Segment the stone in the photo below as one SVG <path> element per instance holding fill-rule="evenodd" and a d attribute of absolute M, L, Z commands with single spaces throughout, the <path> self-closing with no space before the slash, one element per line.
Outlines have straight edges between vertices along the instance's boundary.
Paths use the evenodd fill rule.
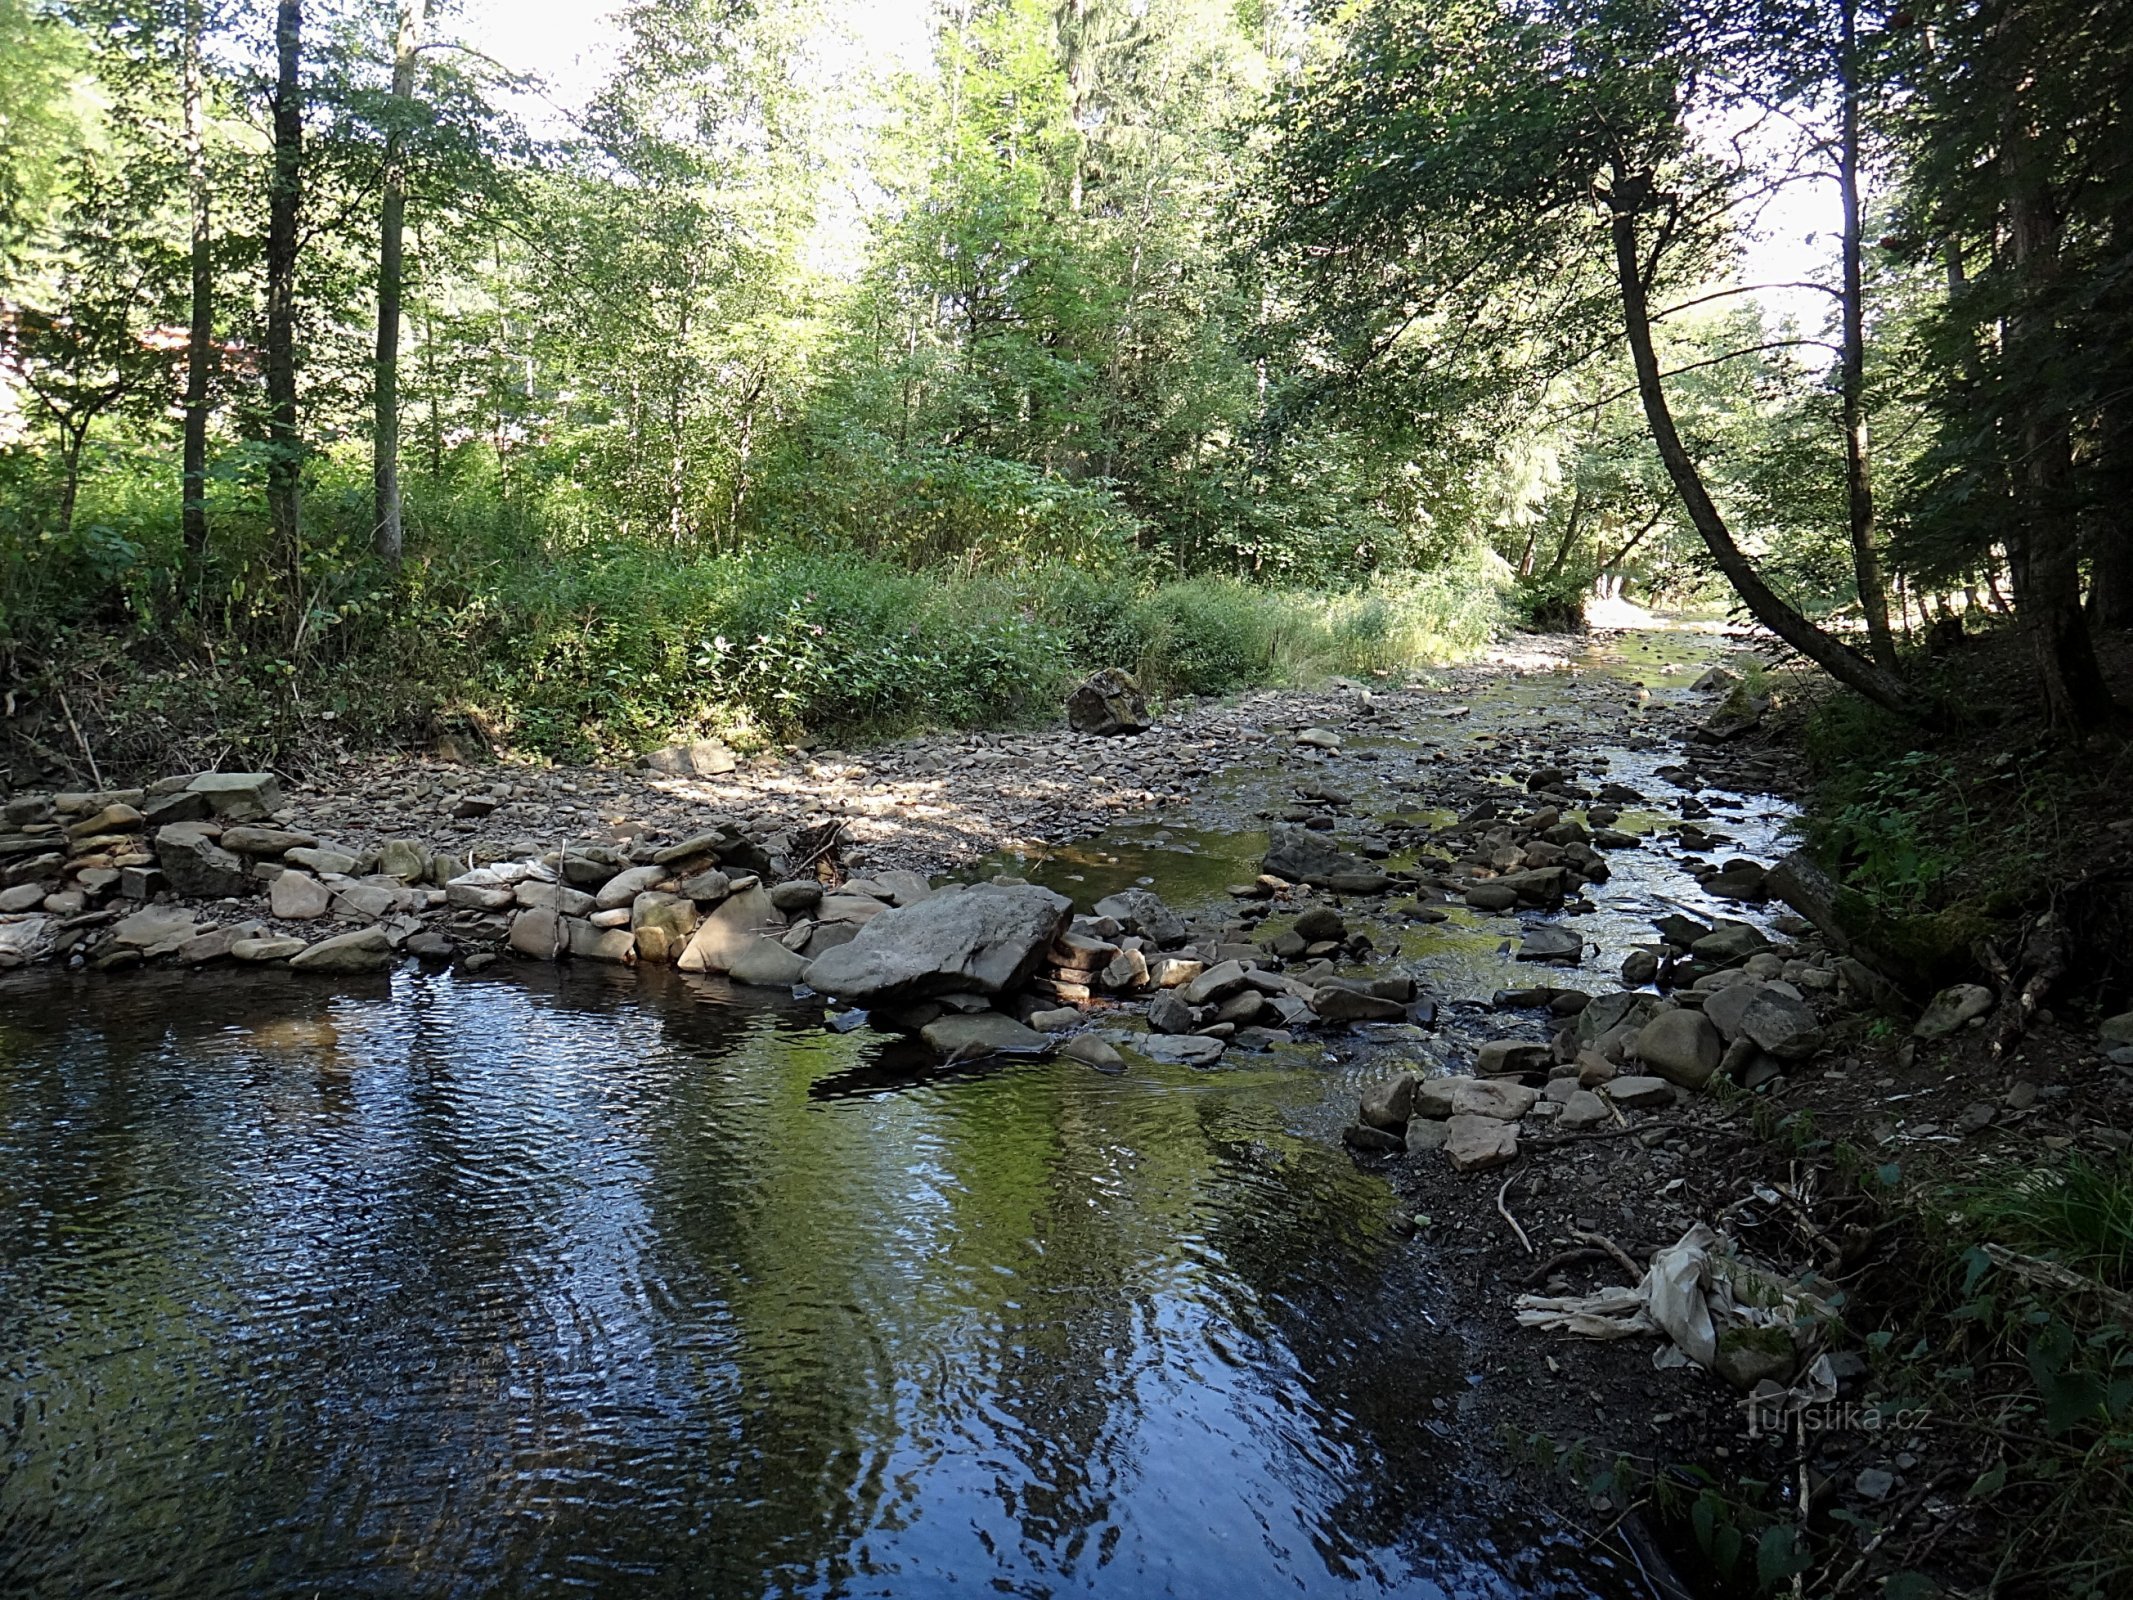
<path fill-rule="evenodd" d="M 1482 1116 L 1514 1121 L 1526 1114 L 1539 1101 L 1539 1091 L 1514 1082 L 1458 1076 L 1420 1078 L 1414 1088 L 1412 1115 L 1423 1119 L 1440 1120 L 1459 1115 Z"/>
<path fill-rule="evenodd" d="M 284 851 L 282 858 L 289 865 L 300 867 L 320 874 L 353 875 L 358 872 L 362 864 L 359 858 L 348 852 L 318 847 L 296 846 Z"/>
<path fill-rule="evenodd" d="M 1167 989 L 1181 987 L 1205 970 L 1205 964 L 1197 959 L 1178 957 L 1159 957 L 1147 962 L 1149 980 L 1155 987 Z"/>
<path fill-rule="evenodd" d="M 276 777 L 270 773 L 210 773 L 201 773 L 190 781 L 188 791 L 204 797 L 213 816 L 229 822 L 248 822 L 266 818 L 283 806 L 283 797 Z"/>
<path fill-rule="evenodd" d="M 1401 1132 L 1358 1123 L 1343 1129 L 1343 1143 L 1362 1154 L 1390 1155 L 1404 1153 L 1409 1147 Z"/>
<path fill-rule="evenodd" d="M 1201 1067 L 1213 1065 L 1225 1053 L 1226 1045 L 1223 1039 L 1199 1035 L 1169 1036 L 1141 1035 L 1133 1043 L 1150 1059 L 1165 1063 Z"/>
<path fill-rule="evenodd" d="M 1574 1036 L 1581 1045 L 1591 1045 L 1620 1027 L 1635 1032 L 1664 1008 L 1664 1002 L 1654 995 L 1632 991 L 1620 991 L 1595 997 L 1578 1014 L 1573 1026 Z"/>
<path fill-rule="evenodd" d="M 0 914 L 12 914 L 34 910 L 41 905 L 47 895 L 43 884 L 32 883 L 13 886 L 0 892 Z"/>
<path fill-rule="evenodd" d="M 1093 909 L 1097 917 L 1115 920 L 1128 933 L 1138 935 L 1159 948 L 1183 942 L 1187 932 L 1185 923 L 1160 897 L 1144 889 L 1129 889 L 1098 900 Z"/>
<path fill-rule="evenodd" d="M 1468 905 L 1476 909 L 1491 912 L 1509 911 L 1518 903 L 1518 894 L 1514 888 L 1497 879 L 1488 879 L 1469 885 L 1463 892 L 1462 897 Z"/>
<path fill-rule="evenodd" d="M 1814 1055 L 1822 1046 L 1823 1034 L 1814 1011 L 1801 998 L 1783 992 L 1779 985 L 1763 984 L 1742 1017 L 1741 1032 L 1777 1060 L 1788 1063 L 1803 1061 Z"/>
<path fill-rule="evenodd" d="M 1320 727 L 1307 727 L 1296 734 L 1295 741 L 1297 745 L 1329 751 L 1337 751 L 1342 748 L 1342 741 L 1339 735 L 1330 730 Z"/>
<path fill-rule="evenodd" d="M 410 884 L 420 881 L 428 875 L 430 857 L 418 840 L 395 839 L 384 842 L 379 848 L 379 871 Z"/>
<path fill-rule="evenodd" d="M 291 958 L 290 965 L 295 970 L 332 974 L 351 974 L 384 971 L 392 965 L 394 957 L 388 932 L 383 926 L 374 925 L 310 944 Z"/>
<path fill-rule="evenodd" d="M 678 959 L 700 922 L 695 902 L 685 897 L 647 890 L 637 896 L 629 909 L 629 927 L 635 937 L 639 961 L 656 965 L 667 965 Z"/>
<path fill-rule="evenodd" d="M 1665 1079 L 1638 1073 L 1622 1073 L 1595 1087 L 1617 1105 L 1642 1107 L 1649 1106 L 1671 1106 L 1674 1102 L 1674 1086 Z"/>
<path fill-rule="evenodd" d="M 1528 928 L 1522 936 L 1517 957 L 1520 961 L 1575 964 L 1582 959 L 1585 942 L 1581 934 L 1571 929 L 1548 926 Z"/>
<path fill-rule="evenodd" d="M 336 917 L 378 919 L 410 908 L 408 893 L 393 880 L 378 882 L 363 880 L 331 884 L 333 899 L 332 911 Z M 492 905 L 488 909 L 502 910 L 513 904 L 508 897 L 499 905 Z"/>
<path fill-rule="evenodd" d="M 890 903 L 899 907 L 912 905 L 927 898 L 936 891 L 923 875 L 909 869 L 894 869 L 875 874 L 874 880 L 885 893 Z"/>
<path fill-rule="evenodd" d="M 821 898 L 813 913 L 825 922 L 841 922 L 862 925 L 890 909 L 885 902 L 866 895 L 848 894 L 829 894 Z"/>
<path fill-rule="evenodd" d="M 315 847 L 318 843 L 316 836 L 284 829 L 253 824 L 242 824 L 226 828 L 219 841 L 223 848 L 248 857 L 279 857 L 289 849 Z"/>
<path fill-rule="evenodd" d="M 144 822 L 143 814 L 131 804 L 114 804 L 106 806 L 87 817 L 68 826 L 65 831 L 70 840 L 83 840 L 102 835 L 127 833 L 139 830 Z"/>
<path fill-rule="evenodd" d="M 637 957 L 635 937 L 626 927 L 598 927 L 588 920 L 566 919 L 563 924 L 568 951 L 573 957 L 615 964 L 634 964 Z"/>
<path fill-rule="evenodd" d="M 756 886 L 729 896 L 699 924 L 677 962 L 684 972 L 724 973 L 730 960 L 748 941 L 766 932 L 783 928 L 785 920 L 762 887 Z"/>
<path fill-rule="evenodd" d="M 1405 1006 L 1400 1002 L 1345 983 L 1322 984 L 1312 991 L 1309 1004 L 1322 1020 L 1329 1023 L 1368 1021 L 1402 1021 L 1406 1014 Z"/>
<path fill-rule="evenodd" d="M 146 827 L 155 828 L 174 823 L 205 820 L 213 814 L 207 795 L 182 791 L 149 798 L 142 808 Z"/>
<path fill-rule="evenodd" d="M 1081 1024 L 1083 1013 L 1074 1007 L 1068 1006 L 1034 1011 L 1027 1018 L 1028 1026 L 1043 1032 L 1054 1033 L 1070 1031 Z"/>
<path fill-rule="evenodd" d="M 1729 690 L 1724 700 L 1695 731 L 1696 737 L 1709 742 L 1725 742 L 1737 738 L 1758 726 L 1770 703 L 1768 697 L 1751 694 L 1744 683 L 1735 683 Z"/>
<path fill-rule="evenodd" d="M 1036 1056 L 1050 1053 L 1055 1041 L 1002 1013 L 989 1011 L 972 1014 L 949 1015 L 920 1028 L 920 1038 L 946 1062 L 1002 1053 Z"/>
<path fill-rule="evenodd" d="M 1317 906 L 1306 910 L 1295 919 L 1292 930 L 1308 944 L 1320 942 L 1338 942 L 1347 938 L 1347 928 L 1341 916 L 1329 907 Z"/>
<path fill-rule="evenodd" d="M 174 947 L 195 936 L 200 931 L 192 915 L 178 907 L 148 907 L 120 919 L 112 929 L 115 942 L 137 948 L 150 949 L 162 946 Z"/>
<path fill-rule="evenodd" d="M 1125 1059 L 1113 1046 L 1092 1034 L 1083 1034 L 1064 1041 L 1058 1050 L 1061 1055 L 1107 1072 L 1119 1072 L 1125 1070 L 1127 1064 Z"/>
<path fill-rule="evenodd" d="M 1493 1040 L 1482 1044 L 1476 1052 L 1476 1073 L 1484 1077 L 1499 1076 L 1514 1076 L 1547 1071 L 1553 1060 L 1553 1052 L 1547 1044 L 1513 1040 Z"/>
<path fill-rule="evenodd" d="M 561 915 L 552 907 L 531 907 L 520 911 L 511 919 L 506 942 L 514 952 L 531 959 L 547 961 L 555 960 L 567 947 L 568 942 Z"/>
<path fill-rule="evenodd" d="M 726 972 L 732 981 L 751 986 L 771 988 L 788 988 L 805 981 L 812 964 L 809 960 L 789 950 L 775 938 L 758 935 L 751 940 L 742 942 L 727 958 Z"/>
<path fill-rule="evenodd" d="M 1724 1054 L 1724 1043 L 1718 1031 L 1701 1012 L 1679 1009 L 1660 1012 L 1637 1033 L 1635 1048 L 1638 1059 L 1664 1080 L 1692 1089 L 1701 1089 L 1717 1071 Z"/>
<path fill-rule="evenodd" d="M 897 907 L 872 918 L 850 942 L 822 956 L 808 979 L 817 990 L 857 1003 L 921 999 L 958 991 L 996 996 L 1020 987 L 1035 971 L 1054 940 L 1067 929 L 1073 911 L 1069 901 L 1037 885 L 990 883 L 931 895 L 911 905 Z"/>
<path fill-rule="evenodd" d="M 330 908 L 331 896 L 325 885 L 304 871 L 290 870 L 279 874 L 268 887 L 269 913 L 278 920 L 312 920 L 326 916 Z"/>
<path fill-rule="evenodd" d="M 1107 668 L 1090 675 L 1069 694 L 1066 705 L 1069 725 L 1075 732 L 1095 736 L 1115 736 L 1142 732 L 1152 725 L 1147 702 L 1135 679 L 1121 669 Z"/>
<path fill-rule="evenodd" d="M 1712 931 L 1697 938 L 1689 945 L 1690 953 L 1700 960 L 1716 963 L 1742 961 L 1768 947 L 1768 942 L 1761 932 L 1750 925 L 1738 923 L 1722 923 Z"/>
<path fill-rule="evenodd" d="M 1189 1006 L 1200 1006 L 1218 1002 L 1246 986 L 1246 973 L 1241 963 L 1235 960 L 1226 960 L 1204 970 L 1179 990 L 1179 997 Z"/>
<path fill-rule="evenodd" d="M 2107 1046 L 2118 1047 L 2133 1046 L 2133 1012 L 2125 1012 L 2106 1019 L 2100 1024 L 2098 1031 L 2099 1040 Z"/>
<path fill-rule="evenodd" d="M 656 864 L 628 868 L 618 873 L 600 887 L 595 896 L 597 906 L 603 910 L 629 906 L 637 895 L 654 887 L 667 876 L 665 868 Z"/>
<path fill-rule="evenodd" d="M 1981 985 L 1963 983 L 1941 990 L 1928 1005 L 1912 1029 L 1913 1036 L 1930 1041 L 1950 1037 L 1973 1019 L 1987 1015 L 1994 1003 L 1994 992 Z"/>
<path fill-rule="evenodd" d="M 300 938 L 288 937 L 260 937 L 234 940 L 230 946 L 229 953 L 234 960 L 244 963 L 261 964 L 287 961 L 306 948 L 306 942 Z"/>
<path fill-rule="evenodd" d="M 1621 980 L 1626 987 L 1632 989 L 1641 988 L 1654 982 L 1658 976 L 1659 964 L 1657 956 L 1652 951 L 1637 949 L 1630 952 L 1624 958 L 1620 972 Z"/>
<path fill-rule="evenodd" d="M 1742 981 L 1723 984 L 1713 983 L 1705 992 L 1702 1011 L 1723 1038 L 1730 1042 L 1741 1037 L 1742 1023 L 1748 1009 L 1766 986 L 1754 982 Z M 1712 975 L 1716 978 L 1733 977 L 1732 972 Z M 1704 989 L 1703 982 L 1697 988 Z"/>
<path fill-rule="evenodd" d="M 535 879 L 524 879 L 513 887 L 514 900 L 520 907 L 552 909 L 566 916 L 587 917 L 598 908 L 594 896 L 566 885 Z"/>
<path fill-rule="evenodd" d="M 446 903 L 453 908 L 493 912 L 509 910 L 517 904 L 515 888 L 477 879 L 470 874 L 445 885 Z"/>
<path fill-rule="evenodd" d="M 1271 831 L 1269 847 L 1261 867 L 1263 873 L 1293 882 L 1302 882 L 1343 892 L 1363 894 L 1382 893 L 1391 886 L 1391 879 L 1365 859 L 1339 851 L 1310 830 L 1277 824 Z"/>
<path fill-rule="evenodd" d="M 177 823 L 160 828 L 156 836 L 157 862 L 176 893 L 189 897 L 217 899 L 241 896 L 252 891 L 253 881 L 245 864 L 238 856 L 221 848 L 204 823 Z"/>
<path fill-rule="evenodd" d="M 1156 996 L 1149 1008 L 1148 1019 L 1150 1027 L 1157 1033 L 1175 1035 L 1189 1034 L 1196 1025 L 1192 1009 L 1176 991 L 1164 991 Z"/>
<path fill-rule="evenodd" d="M 1854 1488 L 1863 1499 L 1877 1502 L 1885 1499 L 1894 1489 L 1896 1482 L 1895 1475 L 1885 1468 L 1869 1467 L 1861 1470 L 1855 1477 Z"/>
<path fill-rule="evenodd" d="M 1412 1115 L 1416 1090 L 1419 1080 L 1416 1074 L 1408 1073 L 1375 1085 L 1362 1095 L 1359 1114 L 1360 1120 L 1366 1126 L 1394 1131 L 1404 1130 Z"/>
<path fill-rule="evenodd" d="M 701 905 L 715 905 L 725 899 L 730 892 L 732 880 L 729 874 L 721 870 L 712 869 L 688 878 L 679 885 L 679 892 Z"/>
<path fill-rule="evenodd" d="M 789 915 L 810 913 L 824 901 L 823 887 L 818 883 L 805 880 L 793 880 L 773 886 L 769 891 L 773 905 L 780 911 Z"/>
<path fill-rule="evenodd" d="M 1559 1127 L 1570 1130 L 1577 1130 L 1603 1125 L 1611 1120 L 1605 1104 L 1595 1092 L 1582 1088 L 1575 1088 L 1562 1102 L 1562 1111 L 1557 1120 Z"/>
<path fill-rule="evenodd" d="M 1783 1327 L 1742 1324 L 1726 1328 L 1718 1333 L 1712 1370 L 1737 1390 L 1745 1393 L 1766 1380 L 1781 1385 L 1791 1381 L 1798 1357 L 1792 1335 Z"/>
<path fill-rule="evenodd" d="M 1453 1167 L 1460 1171 L 1486 1170 L 1515 1160 L 1519 1150 L 1516 1127 L 1513 1123 L 1487 1116 L 1460 1113 L 1448 1118 L 1443 1148 Z"/>

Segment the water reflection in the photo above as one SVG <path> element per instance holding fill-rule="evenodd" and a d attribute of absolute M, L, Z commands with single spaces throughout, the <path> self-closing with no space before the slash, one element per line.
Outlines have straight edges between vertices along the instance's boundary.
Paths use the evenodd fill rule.
<path fill-rule="evenodd" d="M 1426 1263 L 1388 1232 L 1386 1190 L 1331 1149 L 1290 1133 L 1325 1084 L 1297 1067 L 1106 1076 L 1060 1061 L 924 1083 L 882 1054 L 878 1035 L 823 1033 L 812 1011 L 743 1005 L 714 986 L 588 971 L 501 982 L 403 975 L 391 995 L 332 996 L 292 975 L 14 977 L 0 991 L 10 1025 L 0 1037 L 0 1593 L 157 1595 L 466 1594 L 917 1595 L 986 1587 L 1017 1594 L 1620 1594 L 1626 1586 L 1504 1511 L 1454 1427 L 1458 1353 L 1428 1320 Z"/>

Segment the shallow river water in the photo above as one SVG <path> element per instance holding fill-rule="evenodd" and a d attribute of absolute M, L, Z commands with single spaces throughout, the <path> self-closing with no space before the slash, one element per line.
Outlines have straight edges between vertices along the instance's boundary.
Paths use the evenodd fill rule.
<path fill-rule="evenodd" d="M 584 967 L 468 977 L 413 972 L 337 990 L 285 974 L 16 975 L 0 987 L 0 1594 L 15 1596 L 611 1595 L 1632 1596 L 1643 1587 L 1490 1475 L 1494 1444 L 1464 1417 L 1472 1387 L 1425 1249 L 1400 1237 L 1391 1189 L 1334 1139 L 1370 1052 L 1234 1054 L 1216 1072 L 1143 1065 L 1115 1078 L 1066 1061 L 930 1074 L 873 1033 L 829 1034 L 816 1011 L 701 982 Z M 1223 849 L 1144 825 L 1032 867 L 1085 899 L 1143 876 L 1188 902 L 1236 878 Z M 1453 922 L 1413 959 L 1449 993 L 1518 980 L 1494 927 Z"/>

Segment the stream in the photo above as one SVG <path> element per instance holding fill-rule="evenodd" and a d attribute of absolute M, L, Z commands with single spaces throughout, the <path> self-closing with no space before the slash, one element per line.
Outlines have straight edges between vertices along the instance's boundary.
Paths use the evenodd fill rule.
<path fill-rule="evenodd" d="M 414 970 L 340 989 L 280 971 L 92 977 L 40 970 L 0 979 L 0 1592 L 12 1596 L 613 1595 L 1634 1596 L 1644 1584 L 1496 1475 L 1497 1442 L 1464 1421 L 1477 1382 L 1427 1246 L 1406 1239 L 1391 1187 L 1337 1145 L 1360 1088 L 1395 1060 L 1456 1064 L 1482 1036 L 1543 1032 L 1538 1019 L 1483 1021 L 1492 991 L 1531 982 L 1610 989 L 1622 955 L 1668 909 L 1729 916 L 1657 849 L 1619 852 L 1601 909 L 1569 919 L 1597 950 L 1576 970 L 1516 963 L 1517 919 L 1468 912 L 1398 929 L 1395 962 L 1445 1003 L 1439 1030 L 1387 1025 L 1226 1059 L 1212 1072 L 1142 1063 L 1115 1077 L 1065 1059 L 934 1071 L 879 1033 L 826 1031 L 819 1006 L 657 971 L 508 965 L 478 977 Z M 1364 817 L 1418 800 L 1434 762 L 1551 741 L 1651 797 L 1647 827 L 1670 813 L 1669 743 L 1622 737 L 1644 703 L 1677 703 L 1718 642 L 1661 634 L 1608 641 L 1569 673 L 1493 677 L 1448 718 L 1434 698 L 1328 760 Z M 1133 883 L 1206 913 L 1255 872 L 1266 822 L 1304 769 L 1269 746 L 1184 809 L 1042 855 L 992 860 L 1089 903 Z M 1770 859 L 1783 807 L 1756 796 L 1714 817 L 1739 853 Z"/>

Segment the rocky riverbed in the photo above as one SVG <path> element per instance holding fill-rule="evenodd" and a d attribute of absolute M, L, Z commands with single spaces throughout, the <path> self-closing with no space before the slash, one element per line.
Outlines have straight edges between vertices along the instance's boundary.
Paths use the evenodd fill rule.
<path fill-rule="evenodd" d="M 1974 1036 L 1995 996 L 1961 985 L 1919 1010 L 1778 899 L 1813 900 L 1782 866 L 1787 760 L 1732 743 L 1755 716 L 1735 683 L 1753 651 L 1710 635 L 1535 641 L 1435 675 L 1174 707 L 1149 731 L 1111 739 L 1054 731 L 938 737 L 867 752 L 791 749 L 744 762 L 716 743 L 673 747 L 637 770 L 474 767 L 425 757 L 346 762 L 328 781 L 285 784 L 273 774 L 180 774 L 133 790 L 13 794 L 0 844 L 0 962 L 114 971 L 152 966 L 282 965 L 355 983 L 408 959 L 478 971 L 514 962 L 676 967 L 690 981 L 798 995 L 837 1033 L 865 1028 L 909 1042 L 920 1067 L 1060 1054 L 1102 1071 L 1271 1060 L 1327 1079 L 1317 1130 L 1400 1191 L 1405 1227 L 1439 1262 L 1478 1370 L 1457 1414 L 1561 1445 L 1597 1436 L 1612 1451 L 1798 1473 L 1863 1516 L 1928 1475 L 1925 1437 L 1832 1438 L 1812 1461 L 1742 1423 L 1744 1400 L 1780 1415 L 1872 1394 L 1872 1374 L 1839 1332 L 1830 1291 L 1873 1250 L 1873 1229 L 1790 1168 L 1769 1130 L 1805 1113 L 1853 1117 L 1886 1149 L 2007 1136 L 2096 1140 L 2125 1121 L 2125 1083 L 2086 1101 L 2016 1057 L 1988 1096 L 1937 1068 Z"/>

